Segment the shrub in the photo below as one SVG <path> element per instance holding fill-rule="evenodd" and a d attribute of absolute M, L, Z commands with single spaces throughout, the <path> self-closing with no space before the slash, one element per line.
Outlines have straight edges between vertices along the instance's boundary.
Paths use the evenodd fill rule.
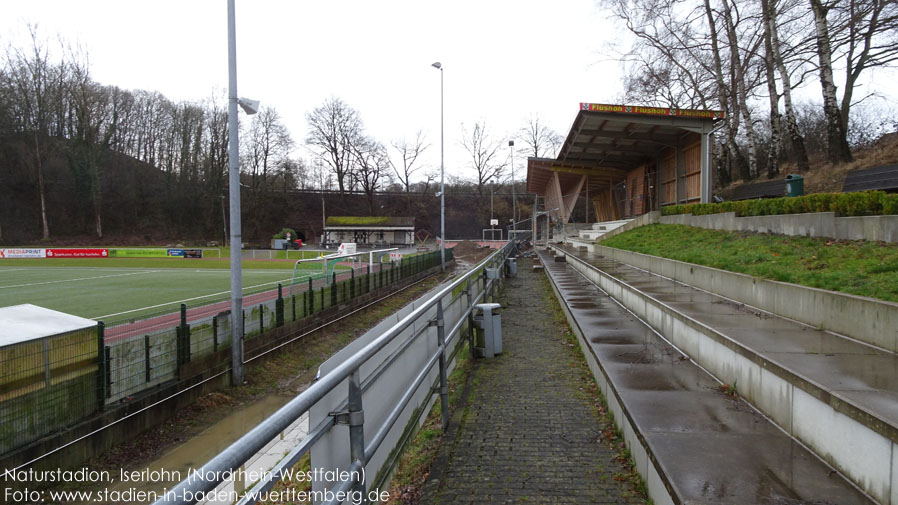
<path fill-rule="evenodd" d="M 279 233 L 275 234 L 272 238 L 275 239 L 286 239 L 286 233 L 290 231 L 292 239 L 297 239 L 297 235 L 295 231 L 293 229 L 284 227 Z"/>
<path fill-rule="evenodd" d="M 826 193 L 812 194 L 799 197 L 792 197 L 724 202 L 717 204 L 697 204 L 675 205 L 662 208 L 662 215 L 690 214 L 703 215 L 727 212 L 735 212 L 739 217 L 822 212 L 834 212 L 840 216 L 857 216 L 898 214 L 898 194 L 887 194 L 881 191 L 868 191 L 852 193 Z"/>

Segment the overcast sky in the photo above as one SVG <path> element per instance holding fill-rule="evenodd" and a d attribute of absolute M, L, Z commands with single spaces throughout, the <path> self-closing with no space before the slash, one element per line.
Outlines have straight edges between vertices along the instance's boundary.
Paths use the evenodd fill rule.
<path fill-rule="evenodd" d="M 546 124 L 565 136 L 582 101 L 613 102 L 620 94 L 620 65 L 603 57 L 604 40 L 615 36 L 614 25 L 599 9 L 594 0 L 565 0 L 341 1 L 237 0 L 238 94 L 277 108 L 298 144 L 305 142 L 307 113 L 330 97 L 336 96 L 360 112 L 369 134 L 385 143 L 424 131 L 430 144 L 426 163 L 439 168 L 440 72 L 430 65 L 437 60 L 444 65 L 446 171 L 472 177 L 465 151 L 459 145 L 462 125 L 484 120 L 493 136 L 504 140 L 525 124 L 530 114 L 538 114 Z M 156 90 L 174 100 L 200 101 L 216 93 L 224 97 L 227 86 L 227 13 L 225 0 L 92 0 L 84 2 L 45 0 L 4 2 L 0 31 L 3 47 L 11 40 L 27 42 L 26 23 L 37 23 L 40 34 L 54 44 L 57 33 L 70 43 L 79 43 L 89 52 L 94 80 L 128 89 Z M 522 156 L 516 160 L 518 178 L 525 176 Z"/>
<path fill-rule="evenodd" d="M 566 136 L 581 102 L 618 102 L 622 89 L 620 64 L 608 57 L 607 42 L 630 40 L 618 21 L 600 10 L 597 0 L 455 0 L 443 2 L 402 0 L 355 1 L 237 0 L 238 94 L 277 108 L 299 147 L 297 154 L 309 160 L 309 153 L 302 148 L 307 130 L 305 115 L 333 95 L 360 112 L 369 134 L 385 144 L 423 130 L 431 146 L 425 160 L 429 166 L 439 168 L 440 72 L 430 65 L 437 60 L 444 65 L 446 173 L 473 177 L 466 152 L 460 147 L 461 125 L 484 120 L 493 138 L 507 140 L 534 114 L 559 133 Z M 37 23 L 40 34 L 54 47 L 57 34 L 70 43 L 79 43 L 89 53 L 94 80 L 128 89 L 156 90 L 176 101 L 202 101 L 216 94 L 223 99 L 227 88 L 227 13 L 225 0 L 5 0 L 0 21 L 0 46 L 28 44 L 26 23 Z M 895 71 L 879 71 L 866 73 L 867 86 L 857 89 L 856 97 L 873 90 L 888 94 L 888 105 L 896 107 Z M 819 101 L 820 91 L 813 77 L 799 99 Z M 525 177 L 524 156 L 515 156 L 517 178 Z"/>

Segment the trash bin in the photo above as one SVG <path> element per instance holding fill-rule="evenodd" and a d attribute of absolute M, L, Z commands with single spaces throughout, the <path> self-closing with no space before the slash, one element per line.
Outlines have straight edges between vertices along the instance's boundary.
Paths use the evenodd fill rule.
<path fill-rule="evenodd" d="M 513 278 L 511 277 L 516 277 L 517 271 L 516 258 L 510 257 L 506 259 L 506 277 Z"/>
<path fill-rule="evenodd" d="M 475 305 L 475 308 L 481 310 L 482 314 L 475 316 L 474 321 L 476 327 L 480 330 L 475 339 L 475 356 L 487 358 L 492 358 L 496 355 L 502 353 L 502 344 L 501 317 L 496 311 L 502 306 L 497 303 L 484 303 Z"/>
<path fill-rule="evenodd" d="M 801 196 L 804 194 L 803 181 L 803 176 L 796 174 L 789 174 L 786 178 L 786 186 L 787 196 L 792 197 Z"/>

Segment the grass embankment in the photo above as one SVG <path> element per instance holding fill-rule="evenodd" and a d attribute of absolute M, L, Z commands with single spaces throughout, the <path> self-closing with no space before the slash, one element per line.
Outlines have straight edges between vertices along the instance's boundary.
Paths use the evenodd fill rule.
<path fill-rule="evenodd" d="M 679 225 L 655 224 L 634 229 L 603 241 L 600 245 L 638 252 L 784 282 L 898 302 L 898 244 L 887 244 L 879 242 L 855 241 L 710 230 Z"/>

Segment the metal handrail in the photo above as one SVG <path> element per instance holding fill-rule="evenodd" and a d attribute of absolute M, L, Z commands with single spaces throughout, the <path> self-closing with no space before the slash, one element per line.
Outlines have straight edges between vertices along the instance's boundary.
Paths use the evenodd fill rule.
<path fill-rule="evenodd" d="M 321 378 L 300 394 L 163 495 L 153 504 L 192 504 L 193 500 L 184 500 L 188 496 L 202 496 L 217 487 L 230 472 L 242 465 L 334 389 L 349 378 L 350 390 L 348 401 L 350 419 L 353 413 L 361 413 L 360 403 L 363 386 L 359 377 L 359 368 L 421 317 L 426 317 L 429 310 L 436 306 L 438 314 L 438 352 L 424 365 L 420 376 L 426 376 L 436 362 L 440 363 L 441 395 L 445 400 L 446 392 L 445 361 L 448 344 L 453 334 L 459 331 L 463 324 L 456 324 L 447 335 L 442 327 L 442 298 L 477 275 L 480 270 L 496 263 L 501 265 L 514 247 L 511 241 L 483 260 L 475 267 L 442 289 L 372 341 Z M 321 422 L 298 447 L 292 451 L 243 497 L 239 503 L 255 503 L 260 495 L 271 488 L 280 477 L 282 470 L 290 467 L 309 449 L 314 442 L 334 425 L 332 417 L 330 422 Z M 365 447 L 361 434 L 361 424 L 355 424 L 350 420 L 350 443 L 353 468 L 362 468 L 383 440 L 386 433 L 399 417 L 393 411 L 370 445 Z M 460 321 L 470 316 L 476 300 L 469 296 L 468 307 L 460 317 Z M 412 395 L 406 390 L 397 404 L 408 402 Z M 483 287 L 484 294 L 493 287 L 493 280 L 487 280 Z M 364 492 L 364 483 L 355 482 L 351 486 Z M 410 390 L 415 391 L 421 381 L 415 381 Z M 444 416 L 448 414 L 444 407 Z"/>

